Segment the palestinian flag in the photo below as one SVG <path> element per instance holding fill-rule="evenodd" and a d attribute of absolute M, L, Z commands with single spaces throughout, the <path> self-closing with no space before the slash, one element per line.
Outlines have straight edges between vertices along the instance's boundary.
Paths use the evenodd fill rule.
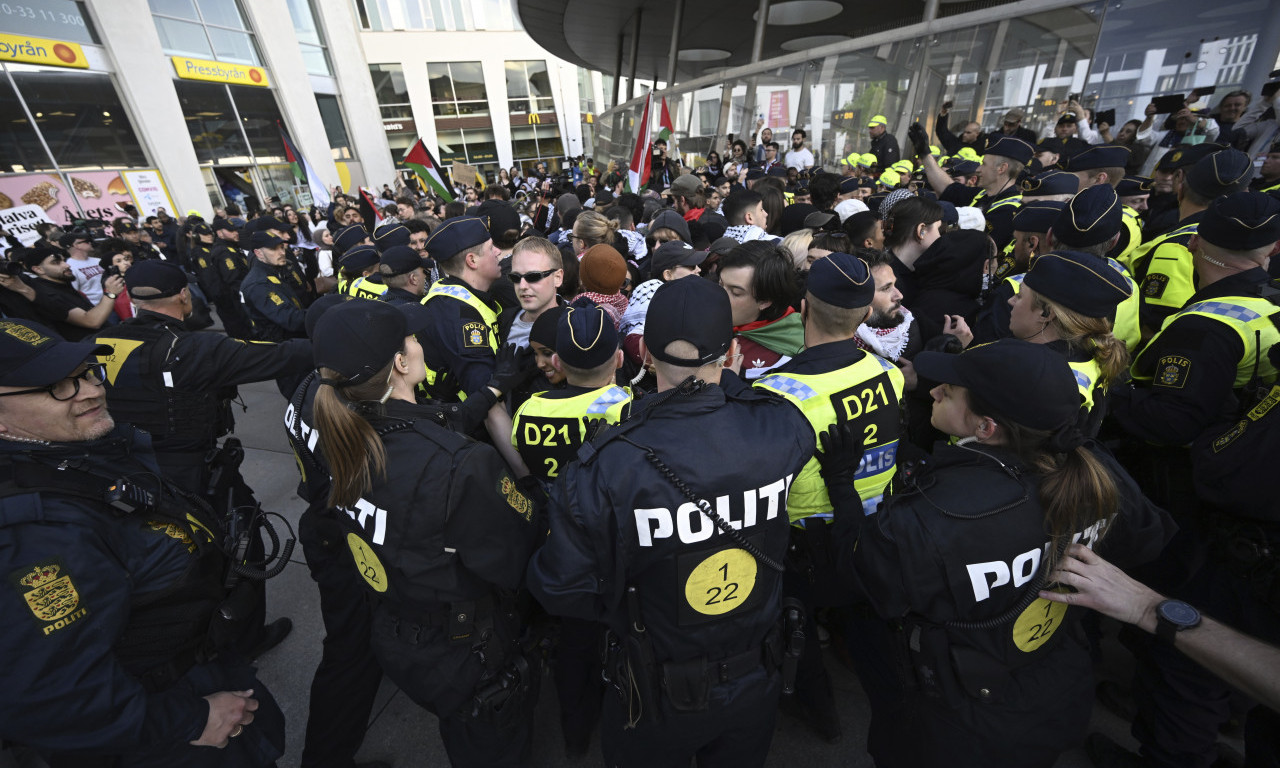
<path fill-rule="evenodd" d="M 629 166 L 626 187 L 627 191 L 639 194 L 649 177 L 651 168 L 651 157 L 650 150 L 652 139 L 652 132 L 650 128 L 650 109 L 652 102 L 651 92 L 646 100 L 641 119 L 637 129 L 636 143 Z"/>
<path fill-rule="evenodd" d="M 403 163 L 417 174 L 432 192 L 443 198 L 447 202 L 452 202 L 454 198 L 445 177 L 443 170 L 419 138 L 404 157 Z"/>
<path fill-rule="evenodd" d="M 320 181 L 314 168 L 307 162 L 288 136 L 279 121 L 278 126 L 285 151 L 285 157 L 296 180 L 301 184 L 308 186 L 312 199 L 312 204 L 325 210 L 331 201 L 328 189 L 324 183 Z"/>
<path fill-rule="evenodd" d="M 665 97 L 662 98 L 661 106 L 659 128 L 657 138 L 667 142 L 668 144 L 668 157 L 678 157 L 674 142 L 674 125 L 670 115 Z"/>

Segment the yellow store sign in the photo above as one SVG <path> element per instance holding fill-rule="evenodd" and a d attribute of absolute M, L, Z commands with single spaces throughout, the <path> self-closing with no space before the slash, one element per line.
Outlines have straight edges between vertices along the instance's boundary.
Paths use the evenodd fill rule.
<path fill-rule="evenodd" d="M 8 34 L 0 34 L 0 61 L 6 61 L 62 67 L 81 68 L 88 68 L 88 63 L 80 45 L 61 41 Z"/>
<path fill-rule="evenodd" d="M 265 68 L 182 57 L 171 57 L 178 77 L 183 79 L 263 87 L 270 86 Z"/>

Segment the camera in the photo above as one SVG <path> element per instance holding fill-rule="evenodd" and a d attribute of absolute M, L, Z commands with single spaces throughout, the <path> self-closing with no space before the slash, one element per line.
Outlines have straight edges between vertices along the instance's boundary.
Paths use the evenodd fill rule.
<path fill-rule="evenodd" d="M 6 259 L 0 262 L 0 273 L 12 277 L 19 277 L 24 271 L 22 263 Z"/>
<path fill-rule="evenodd" d="M 121 275 L 121 271 L 118 266 L 113 264 L 105 268 L 104 273 L 104 277 L 117 276 Z"/>

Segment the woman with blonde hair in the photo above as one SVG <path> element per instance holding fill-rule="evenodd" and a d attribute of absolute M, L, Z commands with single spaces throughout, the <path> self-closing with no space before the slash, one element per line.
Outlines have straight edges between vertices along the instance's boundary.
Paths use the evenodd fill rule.
<path fill-rule="evenodd" d="M 613 245 L 615 236 L 618 230 L 618 223 L 594 211 L 584 211 L 579 213 L 573 225 L 571 238 L 574 252 L 580 259 L 587 250 L 596 245 Z"/>

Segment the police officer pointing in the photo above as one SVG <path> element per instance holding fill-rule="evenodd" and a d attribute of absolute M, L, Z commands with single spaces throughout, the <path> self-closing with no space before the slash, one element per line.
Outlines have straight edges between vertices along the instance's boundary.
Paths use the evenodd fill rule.
<path fill-rule="evenodd" d="M 652 295 L 642 353 L 655 369 L 659 392 L 638 403 L 632 417 L 581 449 L 578 462 L 563 470 L 552 492 L 549 539 L 529 565 L 529 588 L 551 614 L 604 622 L 611 632 L 606 672 L 616 690 L 606 691 L 601 742 L 609 766 L 685 765 L 696 756 L 701 765 L 762 766 L 771 741 L 781 683 L 782 561 L 788 544 L 787 490 L 814 451 L 813 431 L 796 409 L 769 394 L 748 389 L 723 364 L 736 353 L 728 294 L 710 282 L 691 278 L 664 284 Z M 734 445 L 735 461 L 723 460 L 725 445 Z"/>

